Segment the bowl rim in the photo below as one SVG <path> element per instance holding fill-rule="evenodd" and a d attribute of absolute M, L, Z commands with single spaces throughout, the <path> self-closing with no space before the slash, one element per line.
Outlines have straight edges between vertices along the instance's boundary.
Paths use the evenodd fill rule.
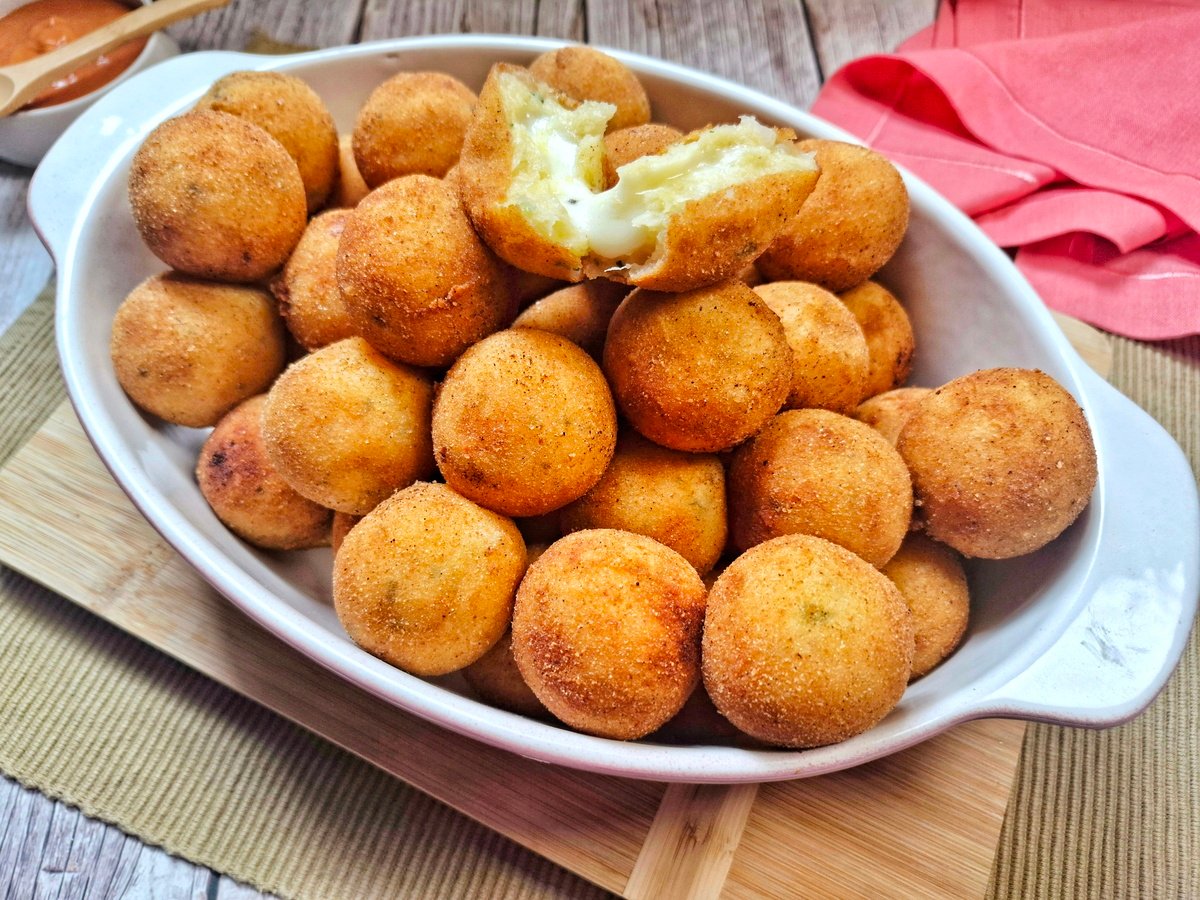
<path fill-rule="evenodd" d="M 1060 706 L 1041 709 L 1020 695 L 1006 695 L 1007 675 L 970 700 L 904 732 L 882 746 L 845 743 L 809 750 L 756 750 L 714 745 L 686 746 L 618 742 L 565 730 L 453 695 L 386 664 L 357 648 L 327 641 L 297 610 L 253 585 L 249 594 L 220 552 L 113 452 L 113 424 L 105 419 L 74 353 L 80 336 L 71 317 L 75 297 L 70 295 L 76 247 L 85 235 L 86 208 L 95 198 L 96 186 L 76 211 L 57 223 L 40 202 L 39 170 L 29 193 L 34 222 L 60 266 L 57 325 L 60 357 L 72 402 L 100 456 L 139 510 L 217 589 L 260 624 L 319 663 L 378 696 L 443 727 L 532 758 L 608 774 L 669 781 L 728 782 L 766 781 L 814 775 L 857 765 L 906 748 L 960 722 L 986 715 L 1005 715 L 1098 725 L 1114 724 L 1136 714 L 1161 687 L 1182 650 L 1186 626 L 1164 653 L 1164 665 L 1132 700 L 1079 714 Z M 1068 385 L 1094 421 L 1099 410 L 1150 419 L 1090 371 L 1056 326 L 1044 306 L 1007 258 L 969 219 L 921 181 L 904 172 L 912 196 L 954 227 L 976 257 L 1006 288 L 1027 323 L 1041 333 L 1072 380 Z M 481 49 L 536 54 L 569 42 L 502 35 L 450 35 L 389 40 L 281 57 L 267 57 L 221 52 L 190 54 L 164 63 L 212 79 L 236 68 L 290 69 L 323 62 L 428 49 Z M 774 111 L 775 118 L 801 120 L 809 133 L 857 142 L 852 136 L 783 102 L 725 79 L 656 59 L 604 48 L 640 73 L 655 75 Z M 1083 598 L 1055 618 L 1056 631 L 1021 651 L 1028 668 L 1038 664 L 1085 606 Z M 184 92 L 174 105 L 140 112 L 147 128 L 176 112 L 188 95 Z M 139 144 L 144 131 L 132 132 L 98 171 L 108 178 L 132 140 Z M 1195 614 L 1196 552 L 1192 555 L 1184 589 L 1194 595 L 1187 621 Z M 121 102 L 116 95 L 104 98 L 84 119 L 93 120 Z M 636 748 L 633 759 L 613 759 L 615 748 Z M 1106 485 L 1103 480 L 1093 503 L 1104 509 Z M 1173 460 L 1170 475 L 1178 478 L 1178 460 Z M 398 683 L 408 696 L 397 700 Z M 415 700 L 410 682 L 420 682 Z M 1166 442 L 1183 458 L 1169 436 Z"/>

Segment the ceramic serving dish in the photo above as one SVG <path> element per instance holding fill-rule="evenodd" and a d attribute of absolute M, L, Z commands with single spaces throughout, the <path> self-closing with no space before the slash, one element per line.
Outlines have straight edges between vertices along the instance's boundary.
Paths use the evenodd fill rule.
<path fill-rule="evenodd" d="M 113 80 L 83 96 L 67 102 L 35 109 L 20 111 L 0 119 L 0 159 L 24 166 L 36 166 L 44 155 L 69 125 L 100 98 L 121 83 L 153 65 L 179 53 L 179 46 L 167 33 L 159 31 L 152 34 L 135 60 Z M 0 17 L 29 2 L 28 0 L 0 0 Z M 146 4 L 152 0 L 138 0 L 128 5 Z"/>
<path fill-rule="evenodd" d="M 1033 556 L 972 565 L 972 623 L 962 648 L 939 668 L 911 686 L 897 708 L 877 728 L 841 744 L 807 751 L 765 750 L 710 744 L 624 743 L 585 735 L 482 705 L 453 677 L 429 681 L 408 675 L 356 648 L 340 628 L 329 602 L 329 552 L 281 555 L 256 552 L 229 533 L 209 511 L 193 480 L 194 460 L 205 433 L 161 424 L 140 414 L 120 391 L 107 350 L 114 311 L 130 288 L 164 267 L 140 242 L 130 215 L 125 186 L 131 157 L 152 126 L 189 108 L 215 78 L 237 69 L 278 69 L 303 77 L 324 97 L 343 132 L 374 85 L 398 70 L 441 70 L 478 87 L 495 61 L 523 63 L 556 44 L 544 40 L 490 36 L 450 36 L 398 40 L 278 58 L 217 52 L 183 55 L 119 85 L 74 123 L 47 155 L 31 183 L 30 216 L 58 265 L 57 339 L 68 390 L 87 433 L 112 473 L 150 522 L 217 588 L 255 621 L 343 678 L 419 716 L 474 739 L 552 763 L 631 777 L 703 782 L 759 781 L 810 776 L 852 766 L 898 751 L 969 719 L 1002 716 L 1090 726 L 1114 725 L 1139 713 L 1161 688 L 1181 653 L 1197 606 L 1200 529 L 1195 481 L 1178 446 L 1150 417 L 1090 371 L 1007 258 L 953 206 L 916 178 L 908 178 L 913 220 L 902 248 L 880 277 L 907 303 L 919 339 L 914 384 L 934 386 L 979 367 L 1038 367 L 1058 379 L 1079 400 L 1095 432 L 1100 481 L 1088 510 L 1059 540 Z M 784 103 L 723 80 L 645 57 L 616 53 L 642 77 L 659 117 L 686 129 L 748 113 L 808 136 L 849 139 L 843 132 Z"/>

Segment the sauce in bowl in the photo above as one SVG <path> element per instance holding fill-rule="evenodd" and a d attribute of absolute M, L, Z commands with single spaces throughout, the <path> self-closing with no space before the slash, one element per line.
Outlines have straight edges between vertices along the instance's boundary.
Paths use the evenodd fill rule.
<path fill-rule="evenodd" d="M 115 0 L 34 0 L 0 18 L 0 65 L 16 64 L 49 52 L 105 25 L 129 11 L 129 7 Z M 148 39 L 144 37 L 124 44 L 56 81 L 24 109 L 31 109 L 54 105 L 78 98 L 113 80 L 131 64 L 141 52 Z"/>

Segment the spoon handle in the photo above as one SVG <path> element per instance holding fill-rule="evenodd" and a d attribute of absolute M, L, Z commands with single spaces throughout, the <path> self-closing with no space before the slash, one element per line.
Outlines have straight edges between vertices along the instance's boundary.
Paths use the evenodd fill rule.
<path fill-rule="evenodd" d="M 201 12 L 226 5 L 231 0 L 158 0 L 142 6 L 87 34 L 51 52 L 11 66 L 0 67 L 0 76 L 12 81 L 12 93 L 0 107 L 0 116 L 6 115 L 33 99 L 56 79 L 69 73 L 79 66 L 131 40 L 158 30 L 174 22 Z"/>

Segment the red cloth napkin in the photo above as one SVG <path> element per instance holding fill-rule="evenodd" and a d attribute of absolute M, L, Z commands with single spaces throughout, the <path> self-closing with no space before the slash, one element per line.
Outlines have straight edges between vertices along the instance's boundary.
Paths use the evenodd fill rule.
<path fill-rule="evenodd" d="M 972 217 L 1001 246 L 1017 248 L 1016 264 L 1050 306 L 1111 331 L 1142 339 L 1164 339 L 1200 332 L 1200 30 L 1200 0 L 943 0 L 935 24 L 901 46 L 895 54 L 872 56 L 849 63 L 827 81 L 812 111 L 842 126 L 931 183 Z"/>

